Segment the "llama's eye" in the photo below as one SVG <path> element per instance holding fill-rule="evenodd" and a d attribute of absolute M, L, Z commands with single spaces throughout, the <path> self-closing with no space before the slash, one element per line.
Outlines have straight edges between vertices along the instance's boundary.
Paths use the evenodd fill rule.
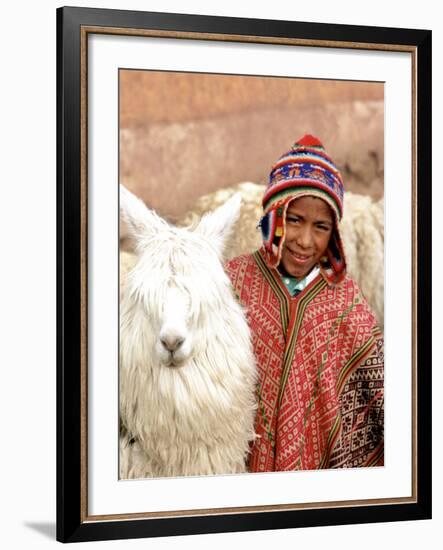
<path fill-rule="evenodd" d="M 198 310 L 197 306 L 196 308 L 197 302 L 196 300 L 191 300 L 191 296 L 189 295 L 187 296 L 186 305 L 186 318 L 189 322 L 190 321 L 196 317 L 196 311 L 199 311 Z"/>

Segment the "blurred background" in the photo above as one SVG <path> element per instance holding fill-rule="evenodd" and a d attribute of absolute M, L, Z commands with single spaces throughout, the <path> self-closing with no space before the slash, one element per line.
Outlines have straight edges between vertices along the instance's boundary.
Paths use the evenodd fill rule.
<path fill-rule="evenodd" d="M 192 208 L 198 197 L 246 181 L 265 185 L 272 165 L 302 134 L 311 133 L 319 138 L 342 172 L 346 190 L 380 199 L 383 195 L 383 174 L 384 154 L 383 131 L 384 118 L 383 83 L 317 80 L 306 79 L 148 71 L 120 70 L 120 182 L 170 221 L 178 221 Z"/>

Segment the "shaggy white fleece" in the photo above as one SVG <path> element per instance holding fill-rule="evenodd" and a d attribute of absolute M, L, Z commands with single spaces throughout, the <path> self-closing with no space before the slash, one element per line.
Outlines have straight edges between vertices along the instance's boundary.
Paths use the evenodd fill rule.
<path fill-rule="evenodd" d="M 238 473 L 244 472 L 250 442 L 254 439 L 254 421 L 256 410 L 255 387 L 257 378 L 249 331 L 242 308 L 235 298 L 228 278 L 223 269 L 223 249 L 240 212 L 240 197 L 236 195 L 215 211 L 203 217 L 197 226 L 189 229 L 170 226 L 127 190 L 121 187 L 121 211 L 136 243 L 136 257 L 123 253 L 121 313 L 120 318 L 120 478 Z"/>
<path fill-rule="evenodd" d="M 370 305 L 382 330 L 384 326 L 384 200 L 374 201 L 367 196 L 346 192 L 344 199 L 344 214 L 340 229 L 345 250 L 345 254 L 349 273 L 357 282 Z"/>

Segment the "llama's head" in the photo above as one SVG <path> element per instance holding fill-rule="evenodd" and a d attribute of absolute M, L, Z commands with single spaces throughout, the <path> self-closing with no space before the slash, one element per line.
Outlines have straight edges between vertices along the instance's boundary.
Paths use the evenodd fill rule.
<path fill-rule="evenodd" d="M 215 211 L 205 215 L 195 228 L 180 228 L 171 226 L 124 187 L 120 185 L 120 206 L 123 217 L 136 244 L 137 262 L 127 279 L 122 308 L 122 328 L 132 335 L 131 353 L 137 353 L 137 348 L 143 357 L 151 357 L 153 364 L 159 364 L 164 367 L 178 368 L 195 354 L 204 352 L 205 340 L 201 333 L 206 330 L 212 316 L 220 314 L 232 298 L 229 280 L 222 267 L 224 246 L 239 216 L 241 199 L 237 194 Z"/>

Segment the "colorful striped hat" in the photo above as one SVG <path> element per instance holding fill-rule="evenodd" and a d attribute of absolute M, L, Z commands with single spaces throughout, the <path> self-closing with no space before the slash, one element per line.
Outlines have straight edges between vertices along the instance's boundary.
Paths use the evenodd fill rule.
<path fill-rule="evenodd" d="M 345 260 L 338 225 L 343 213 L 343 207 L 344 187 L 341 175 L 331 158 L 327 155 L 323 146 L 319 139 L 311 135 L 305 135 L 293 145 L 290 151 L 281 156 L 271 170 L 269 182 L 262 201 L 264 215 L 260 223 L 268 262 L 271 267 L 277 267 L 280 261 L 285 235 L 285 222 L 287 207 L 292 200 L 305 196 L 313 196 L 323 199 L 330 207 L 334 215 L 335 226 L 328 250 L 328 257 L 323 268 L 330 282 L 338 282 L 345 273 Z"/>

